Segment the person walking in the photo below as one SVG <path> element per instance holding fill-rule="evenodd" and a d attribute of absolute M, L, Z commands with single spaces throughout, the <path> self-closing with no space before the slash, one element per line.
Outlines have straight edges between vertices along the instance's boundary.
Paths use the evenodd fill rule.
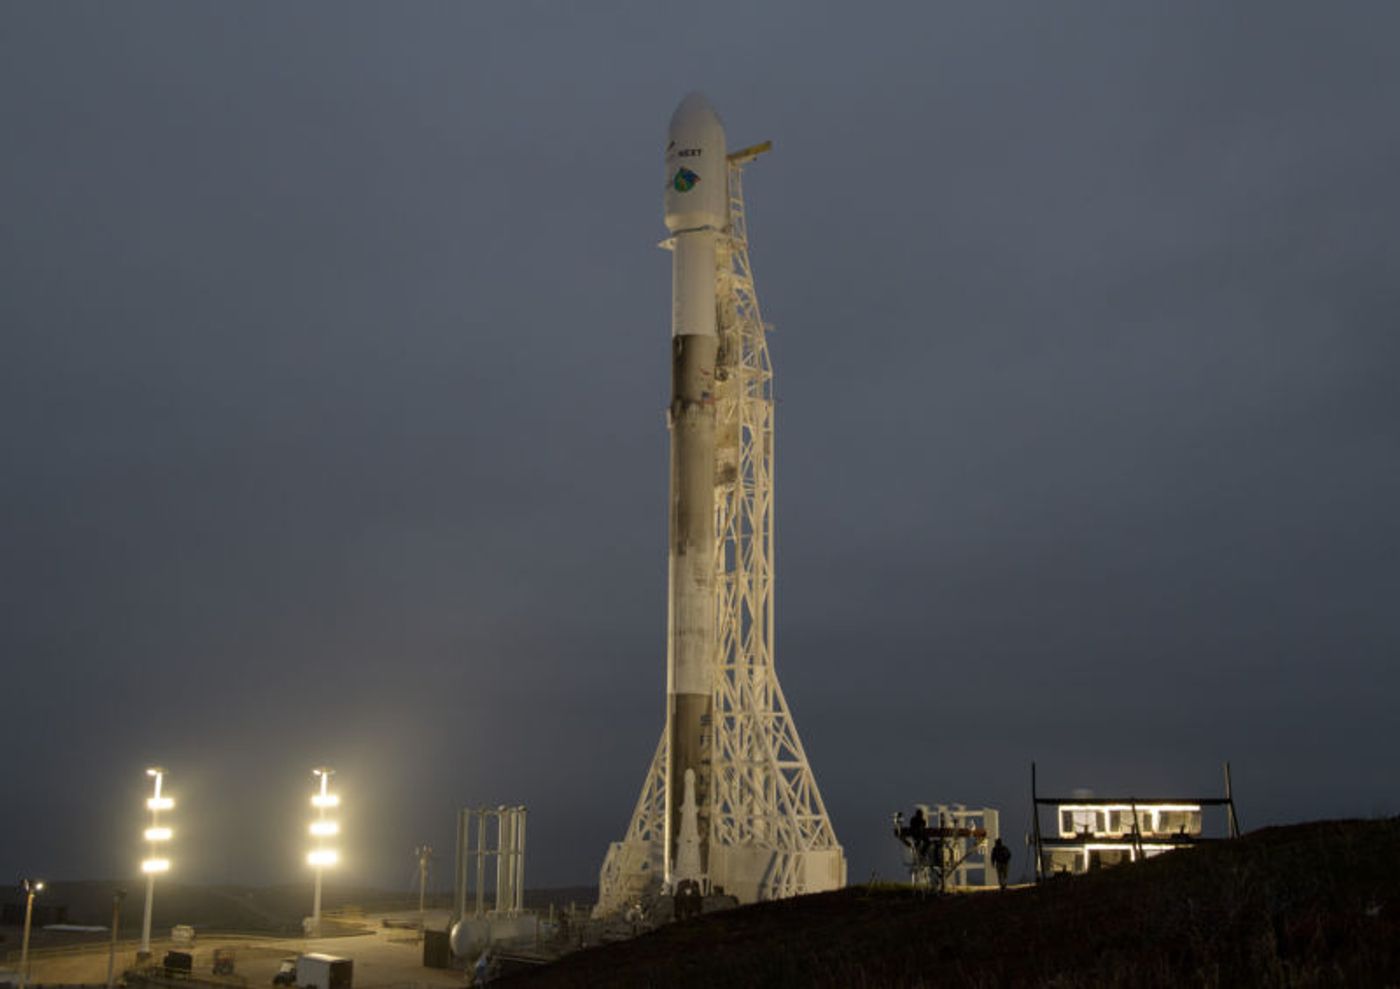
<path fill-rule="evenodd" d="M 1007 883 L 1007 877 L 1011 855 L 1011 851 L 998 836 L 991 852 L 991 860 L 996 872 L 999 888 L 1005 890 Z"/>

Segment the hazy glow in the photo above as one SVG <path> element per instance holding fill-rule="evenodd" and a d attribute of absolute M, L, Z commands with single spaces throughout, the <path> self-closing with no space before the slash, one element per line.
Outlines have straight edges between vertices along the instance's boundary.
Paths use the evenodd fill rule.
<path fill-rule="evenodd" d="M 1201 810 L 1201 804 L 1143 803 L 1125 803 L 1080 805 L 1076 804 L 1063 804 L 1057 805 L 1061 811 L 1077 812 L 1111 811 L 1129 812 L 1134 809 L 1141 811 L 1195 812 Z"/>
<path fill-rule="evenodd" d="M 172 834 L 172 829 L 168 827 L 153 827 L 145 829 L 144 836 L 147 841 L 154 842 L 171 840 Z"/>
<path fill-rule="evenodd" d="M 1085 833 L 1106 838 L 1130 835 L 1134 832 L 1134 820 L 1139 836 L 1181 831 L 1195 835 L 1200 833 L 1202 808 L 1200 804 L 1189 803 L 1126 802 L 1079 804 L 1070 803 L 1058 805 L 1059 833 L 1062 837 L 1075 837 Z"/>
<path fill-rule="evenodd" d="M 173 798 L 165 797 L 152 797 L 147 800 L 146 804 L 148 808 L 153 811 L 169 810 L 173 808 L 174 804 Z"/>
<path fill-rule="evenodd" d="M 312 796 L 311 801 L 313 806 L 319 808 L 331 808 L 338 807 L 340 802 L 339 796 L 335 794 L 317 794 Z"/>
<path fill-rule="evenodd" d="M 142 861 L 142 869 L 143 873 L 151 874 L 168 872 L 170 867 L 170 862 L 166 859 L 153 858 Z"/>
<path fill-rule="evenodd" d="M 315 821 L 310 824 L 309 831 L 313 836 L 322 837 L 336 836 L 339 832 L 339 826 L 337 822 L 333 821 Z"/>
<path fill-rule="evenodd" d="M 330 849 L 319 849 L 313 851 L 308 854 L 308 862 L 310 865 L 320 867 L 337 865 L 338 859 L 338 853 Z"/>

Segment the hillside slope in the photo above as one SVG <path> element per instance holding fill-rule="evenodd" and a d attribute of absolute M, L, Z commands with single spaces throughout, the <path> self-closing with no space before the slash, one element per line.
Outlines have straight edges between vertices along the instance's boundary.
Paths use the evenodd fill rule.
<path fill-rule="evenodd" d="M 1139 864 L 1001 893 L 935 897 L 900 889 L 861 887 L 714 914 L 656 931 L 630 941 L 581 951 L 546 968 L 508 978 L 509 987 L 814 986 L 870 987 L 1055 985 L 1096 986 L 1400 985 L 1400 819 L 1317 823 L 1260 830 L 1238 840 L 1174 853 Z"/>

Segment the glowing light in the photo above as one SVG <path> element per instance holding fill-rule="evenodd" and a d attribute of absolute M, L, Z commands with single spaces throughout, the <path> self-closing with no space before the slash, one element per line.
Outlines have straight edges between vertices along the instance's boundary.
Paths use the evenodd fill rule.
<path fill-rule="evenodd" d="M 1068 804 L 1059 805 L 1060 810 L 1072 812 L 1103 810 L 1115 810 L 1123 812 L 1127 812 L 1134 808 L 1140 811 L 1149 811 L 1153 810 L 1162 811 L 1188 812 L 1201 810 L 1201 804 L 1139 803 L 1134 804 L 1126 803 L 1088 805 Z"/>
<path fill-rule="evenodd" d="M 335 794 L 317 794 L 312 796 L 311 801 L 313 806 L 319 808 L 334 808 L 339 806 L 340 802 L 339 796 Z"/>
<path fill-rule="evenodd" d="M 318 849 L 308 853 L 308 863 L 313 866 L 321 867 L 330 866 L 335 866 L 338 862 L 338 853 L 330 849 Z"/>
<path fill-rule="evenodd" d="M 1087 833 L 1099 837 L 1112 837 L 1132 835 L 1134 819 L 1140 833 L 1146 836 L 1161 832 L 1182 832 L 1199 833 L 1201 805 L 1190 803 L 1157 803 L 1107 802 L 1092 804 L 1059 804 L 1059 835 L 1069 838 Z"/>
<path fill-rule="evenodd" d="M 168 859 L 154 858 L 142 861 L 142 872 L 148 874 L 164 873 L 169 871 L 170 867 L 170 863 Z"/>
<path fill-rule="evenodd" d="M 333 821 L 315 821 L 310 824 L 309 831 L 313 836 L 322 837 L 336 836 L 339 832 L 339 826 L 337 822 Z"/>
<path fill-rule="evenodd" d="M 147 799 L 146 806 L 153 811 L 169 810 L 173 808 L 174 804 L 173 798 L 165 797 L 153 797 Z"/>
<path fill-rule="evenodd" d="M 150 842 L 166 841 L 171 839 L 173 833 L 171 828 L 167 827 L 152 827 L 146 829 L 144 833 L 145 839 Z"/>

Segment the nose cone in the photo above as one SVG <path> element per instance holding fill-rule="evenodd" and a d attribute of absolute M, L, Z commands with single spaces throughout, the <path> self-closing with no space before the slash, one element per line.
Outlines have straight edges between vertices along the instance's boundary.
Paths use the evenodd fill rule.
<path fill-rule="evenodd" d="M 704 96 L 698 92 L 687 95 L 677 107 L 670 121 L 665 159 L 666 166 L 665 214 L 667 227 L 672 231 L 706 227 L 722 228 L 725 224 L 727 213 L 727 168 L 724 129 L 717 114 Z"/>
<path fill-rule="evenodd" d="M 669 138 L 674 139 L 683 138 L 692 139 L 717 136 L 723 140 L 723 126 L 718 115 L 704 95 L 698 92 L 692 92 L 683 98 L 672 115 L 669 128 Z"/>

